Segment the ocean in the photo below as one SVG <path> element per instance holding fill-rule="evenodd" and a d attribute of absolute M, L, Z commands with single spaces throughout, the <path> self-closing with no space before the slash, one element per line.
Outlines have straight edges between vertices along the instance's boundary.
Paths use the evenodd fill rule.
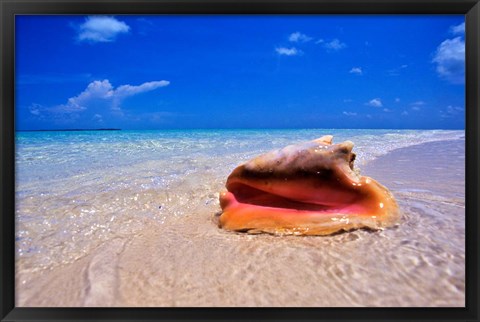
<path fill-rule="evenodd" d="M 78 131 L 16 132 L 16 306 L 381 306 L 464 306 L 465 296 L 465 132 L 450 130 L 350 130 L 328 129 L 252 130 L 236 130 Z M 362 174 L 370 176 L 389 188 L 397 199 L 404 215 L 397 226 L 380 231 L 361 230 L 322 237 L 254 235 L 224 231 L 216 226 L 215 218 L 220 210 L 218 197 L 230 172 L 241 163 L 270 150 L 317 138 L 327 134 L 334 135 L 334 143 L 350 140 L 355 143 L 356 163 Z"/>

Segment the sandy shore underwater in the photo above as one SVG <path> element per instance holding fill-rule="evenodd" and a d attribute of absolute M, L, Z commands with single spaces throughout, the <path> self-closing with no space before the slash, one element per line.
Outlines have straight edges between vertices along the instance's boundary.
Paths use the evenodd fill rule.
<path fill-rule="evenodd" d="M 28 259 L 17 260 L 16 293 L 16 306 L 252 306 L 299 306 L 303 307 L 360 306 L 465 306 L 465 206 L 464 139 L 428 143 L 397 149 L 364 165 L 359 164 L 362 174 L 372 177 L 392 190 L 404 213 L 398 226 L 381 231 L 360 230 L 326 237 L 310 237 L 255 235 L 228 232 L 217 228 L 214 215 L 219 212 L 218 193 L 223 187 L 226 177 L 214 169 L 206 173 L 189 175 L 187 179 L 164 191 L 146 190 L 136 198 L 161 211 L 168 211 L 169 215 L 159 218 L 143 216 L 139 219 L 142 228 L 131 234 L 118 234 L 76 259 L 66 263 L 41 269 L 34 269 L 28 265 Z M 176 216 L 174 212 L 181 208 L 188 209 L 185 215 Z M 178 208 L 162 208 L 162 204 L 176 204 Z"/>

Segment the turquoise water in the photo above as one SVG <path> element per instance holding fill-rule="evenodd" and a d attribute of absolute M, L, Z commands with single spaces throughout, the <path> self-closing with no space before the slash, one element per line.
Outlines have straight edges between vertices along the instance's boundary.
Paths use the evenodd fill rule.
<path fill-rule="evenodd" d="M 464 131 L 455 131 L 433 130 L 429 131 L 407 130 L 353 130 L 310 129 L 306 130 L 184 130 L 142 131 L 76 131 L 54 132 L 16 132 L 16 179 L 19 184 L 32 181 L 57 179 L 92 171 L 131 165 L 144 161 L 191 160 L 197 158 L 205 158 L 232 154 L 250 156 L 290 144 L 318 137 L 327 133 L 334 135 L 336 142 L 351 140 L 356 144 L 356 152 L 359 160 L 366 162 L 395 149 L 421 143 L 442 140 L 456 139 L 464 137 Z"/>
<path fill-rule="evenodd" d="M 454 300 L 437 295 L 439 305 L 457 304 L 461 302 L 464 277 L 461 268 L 464 252 L 464 228 L 463 224 L 464 204 L 464 131 L 436 130 L 352 130 L 306 129 L 302 130 L 228 130 L 21 132 L 16 132 L 16 270 L 18 283 L 28 283 L 30 276 L 76 262 L 114 240 L 129 239 L 155 224 L 160 238 L 169 238 L 181 244 L 183 239 L 167 233 L 177 225 L 185 236 L 191 235 L 200 244 L 208 237 L 233 241 L 238 235 L 221 232 L 210 219 L 219 211 L 218 194 L 223 189 L 228 174 L 241 163 L 269 150 L 312 139 L 328 134 L 334 135 L 334 144 L 348 139 L 356 143 L 353 150 L 357 155 L 356 166 L 391 189 L 406 213 L 399 229 L 387 230 L 383 236 L 360 232 L 348 236 L 360 236 L 362 243 L 374 245 L 377 253 L 382 254 L 402 246 L 405 240 L 425 240 L 403 256 L 388 258 L 386 269 L 398 275 L 398 285 L 409 285 L 407 271 L 414 265 L 423 265 L 418 276 L 449 277 L 447 281 L 454 291 Z M 322 249 L 323 256 L 350 258 L 351 263 L 361 262 L 365 259 L 348 253 L 348 245 L 334 240 L 347 238 L 342 236 L 320 239 L 299 239 L 306 251 L 303 258 L 313 251 L 310 244 L 314 242 L 328 244 L 328 249 Z M 375 161 L 381 157 L 387 157 L 398 149 L 439 141 L 434 150 L 417 149 L 413 155 L 397 156 L 395 169 L 387 164 L 375 165 Z M 366 278 L 357 287 L 351 286 L 352 298 L 358 303 L 362 303 L 362 290 L 368 285 L 375 292 L 374 281 Z M 443 261 L 444 257 L 456 259 L 453 268 L 446 261 L 441 272 L 432 272 L 434 261 Z M 417 177 L 425 176 L 430 171 L 442 174 L 442 181 L 435 182 L 435 177 L 416 183 Z M 259 237 L 259 252 L 273 242 L 267 237 Z M 23 294 L 37 294 L 39 285 L 32 283 Z M 426 289 L 439 285 L 438 280 L 424 280 Z M 158 273 L 153 268 L 145 267 L 145 274 L 154 276 Z M 418 301 L 397 303 L 392 299 L 393 304 L 417 305 Z M 382 303 L 377 296 L 368 303 L 375 305 Z M 248 255 L 244 261 L 249 262 L 255 271 L 255 264 Z M 430 160 L 434 159 L 437 165 L 434 169 L 429 169 Z M 223 262 L 222 270 L 236 270 Z M 331 285 L 341 294 L 342 286 Z M 415 167 L 416 161 L 425 167 Z M 451 145 L 440 144 L 449 141 Z"/>

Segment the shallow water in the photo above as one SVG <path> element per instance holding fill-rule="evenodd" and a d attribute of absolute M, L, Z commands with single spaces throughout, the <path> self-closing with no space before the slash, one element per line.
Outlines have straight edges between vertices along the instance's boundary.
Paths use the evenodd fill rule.
<path fill-rule="evenodd" d="M 241 130 L 237 131 L 213 131 L 27 132 L 17 133 L 16 208 L 16 244 L 17 306 L 370 306 L 463 306 L 465 282 L 464 262 L 465 216 L 464 131 L 318 130 Z M 215 214 L 219 212 L 218 194 L 231 170 L 240 163 L 268 150 L 315 138 L 325 134 L 333 134 L 335 142 L 352 140 L 362 174 L 371 176 L 391 189 L 405 214 L 397 227 L 375 232 L 362 230 L 326 237 L 286 237 L 240 234 L 223 231 L 215 226 Z"/>

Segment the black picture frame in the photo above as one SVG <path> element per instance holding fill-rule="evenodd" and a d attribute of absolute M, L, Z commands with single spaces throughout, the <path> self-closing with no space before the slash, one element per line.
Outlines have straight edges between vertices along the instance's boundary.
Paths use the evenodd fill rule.
<path fill-rule="evenodd" d="M 255 321 L 259 320 L 282 321 L 329 321 L 333 320 L 352 321 L 368 320 L 375 321 L 479 321 L 479 231 L 479 178 L 480 158 L 479 151 L 480 120 L 479 116 L 480 72 L 480 5 L 478 0 L 324 0 L 260 0 L 256 1 L 224 0 L 80 0 L 76 1 L 58 0 L 0 0 L 1 32 L 1 62 L 0 95 L 1 99 L 0 188 L 0 203 L 2 211 L 0 222 L 0 321 L 66 321 L 70 320 L 93 321 L 117 320 L 122 321 L 156 320 L 161 321 L 179 320 L 184 321 Z M 181 14 L 464 14 L 466 19 L 466 252 L 466 308 L 259 308 L 66 308 L 16 308 L 14 300 L 15 285 L 14 262 L 15 249 L 14 242 L 15 233 L 14 216 L 15 201 L 14 160 L 15 117 L 14 74 L 15 59 L 14 46 L 14 17 L 18 14 L 169 14 Z"/>

